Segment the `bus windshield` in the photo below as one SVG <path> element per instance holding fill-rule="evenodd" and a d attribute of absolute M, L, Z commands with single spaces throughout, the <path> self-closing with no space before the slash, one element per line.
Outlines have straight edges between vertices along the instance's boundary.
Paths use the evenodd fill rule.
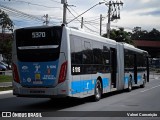
<path fill-rule="evenodd" d="M 17 56 L 20 61 L 27 62 L 38 62 L 49 61 L 53 61 L 57 59 L 58 59 L 60 51 L 61 39 L 62 31 L 62 27 L 48 27 L 44 28 L 34 28 L 18 29 L 16 32 L 16 40 L 17 52 Z"/>

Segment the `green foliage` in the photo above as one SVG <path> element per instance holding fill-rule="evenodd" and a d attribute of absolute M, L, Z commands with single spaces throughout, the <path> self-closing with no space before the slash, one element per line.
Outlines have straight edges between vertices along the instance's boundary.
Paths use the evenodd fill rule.
<path fill-rule="evenodd" d="M 133 44 L 133 40 L 132 42 L 131 37 L 132 34 L 129 32 L 124 31 L 124 28 L 119 28 L 119 30 L 113 29 L 110 31 L 110 39 L 112 39 L 118 42 L 124 42 L 129 44 Z M 104 34 L 103 37 L 107 37 L 107 34 Z"/>
<path fill-rule="evenodd" d="M 119 30 L 113 29 L 110 31 L 110 38 L 118 42 L 124 42 L 129 44 L 133 44 L 133 41 L 131 40 L 147 40 L 156 41 L 160 41 L 160 31 L 159 31 L 154 28 L 150 31 L 149 32 L 146 30 L 141 30 L 141 27 L 135 27 L 133 31 L 131 32 L 133 33 L 124 31 L 124 28 L 119 28 Z M 107 38 L 107 34 L 105 34 L 102 36 Z"/>
<path fill-rule="evenodd" d="M 141 28 L 139 27 L 135 27 L 133 31 L 132 37 L 130 37 L 134 40 L 151 40 L 156 41 L 160 40 L 160 32 L 154 28 L 150 31 L 149 32 L 146 30 L 141 30 Z"/>
<path fill-rule="evenodd" d="M 9 65 L 11 62 L 11 55 L 12 37 L 10 34 L 5 34 L 5 29 L 12 30 L 13 26 L 13 22 L 12 21 L 9 17 L 4 11 L 0 10 L 0 25 L 2 29 L 2 33 L 0 37 L 0 53 L 3 54 L 4 58 L 5 57 L 7 61 L 6 61 Z"/>
<path fill-rule="evenodd" d="M 6 57 L 6 61 L 8 65 L 11 63 L 11 59 L 12 55 L 11 56 L 12 46 L 12 38 L 11 37 L 7 39 L 0 40 L 0 53 L 2 53 L 4 57 L 5 59 Z"/>
<path fill-rule="evenodd" d="M 12 21 L 6 13 L 0 9 L 0 25 L 2 28 L 2 34 L 4 32 L 7 27 L 8 30 L 12 30 L 13 26 L 13 22 Z"/>

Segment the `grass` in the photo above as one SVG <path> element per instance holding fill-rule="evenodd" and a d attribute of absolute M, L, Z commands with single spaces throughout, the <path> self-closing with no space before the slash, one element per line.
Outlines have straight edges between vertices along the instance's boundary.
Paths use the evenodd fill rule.
<path fill-rule="evenodd" d="M 12 82 L 12 76 L 4 75 L 0 75 L 0 83 L 5 82 Z M 0 87 L 0 91 L 2 91 L 13 90 L 12 86 L 7 86 L 9 87 Z"/>
<path fill-rule="evenodd" d="M 2 91 L 13 90 L 12 86 L 8 87 L 0 87 L 0 91 Z"/>
<path fill-rule="evenodd" d="M 0 75 L 0 83 L 3 82 L 12 82 L 12 76 L 4 75 Z M 10 87 L 0 87 L 0 91 L 12 90 L 13 89 L 12 86 L 8 86 Z"/>
<path fill-rule="evenodd" d="M 12 76 L 4 75 L 0 75 L 0 82 L 12 82 Z"/>

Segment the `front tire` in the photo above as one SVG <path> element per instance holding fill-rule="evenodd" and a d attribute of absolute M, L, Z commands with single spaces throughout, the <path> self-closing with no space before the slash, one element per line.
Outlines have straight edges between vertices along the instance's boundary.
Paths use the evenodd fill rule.
<path fill-rule="evenodd" d="M 94 101 L 99 101 L 101 99 L 102 93 L 102 85 L 99 79 L 98 81 L 97 79 L 96 83 L 94 97 Z"/>

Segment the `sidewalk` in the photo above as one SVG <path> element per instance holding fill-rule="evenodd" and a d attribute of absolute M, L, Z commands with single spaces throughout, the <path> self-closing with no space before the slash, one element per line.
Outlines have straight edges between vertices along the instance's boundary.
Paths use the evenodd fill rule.
<path fill-rule="evenodd" d="M 12 76 L 12 70 L 8 70 L 6 71 L 0 71 L 0 74 Z"/>
<path fill-rule="evenodd" d="M 6 89 L 4 88 L 11 87 L 12 86 L 12 82 L 1 82 L 0 84 L 0 88 L 4 89 L 3 88 Z M 4 97 L 4 94 L 12 93 L 14 91 L 12 90 L 3 90 L 5 91 L 0 91 L 0 95 L 3 95 Z"/>
<path fill-rule="evenodd" d="M 8 87 L 12 86 L 12 82 L 1 82 L 0 85 L 0 87 Z"/>

